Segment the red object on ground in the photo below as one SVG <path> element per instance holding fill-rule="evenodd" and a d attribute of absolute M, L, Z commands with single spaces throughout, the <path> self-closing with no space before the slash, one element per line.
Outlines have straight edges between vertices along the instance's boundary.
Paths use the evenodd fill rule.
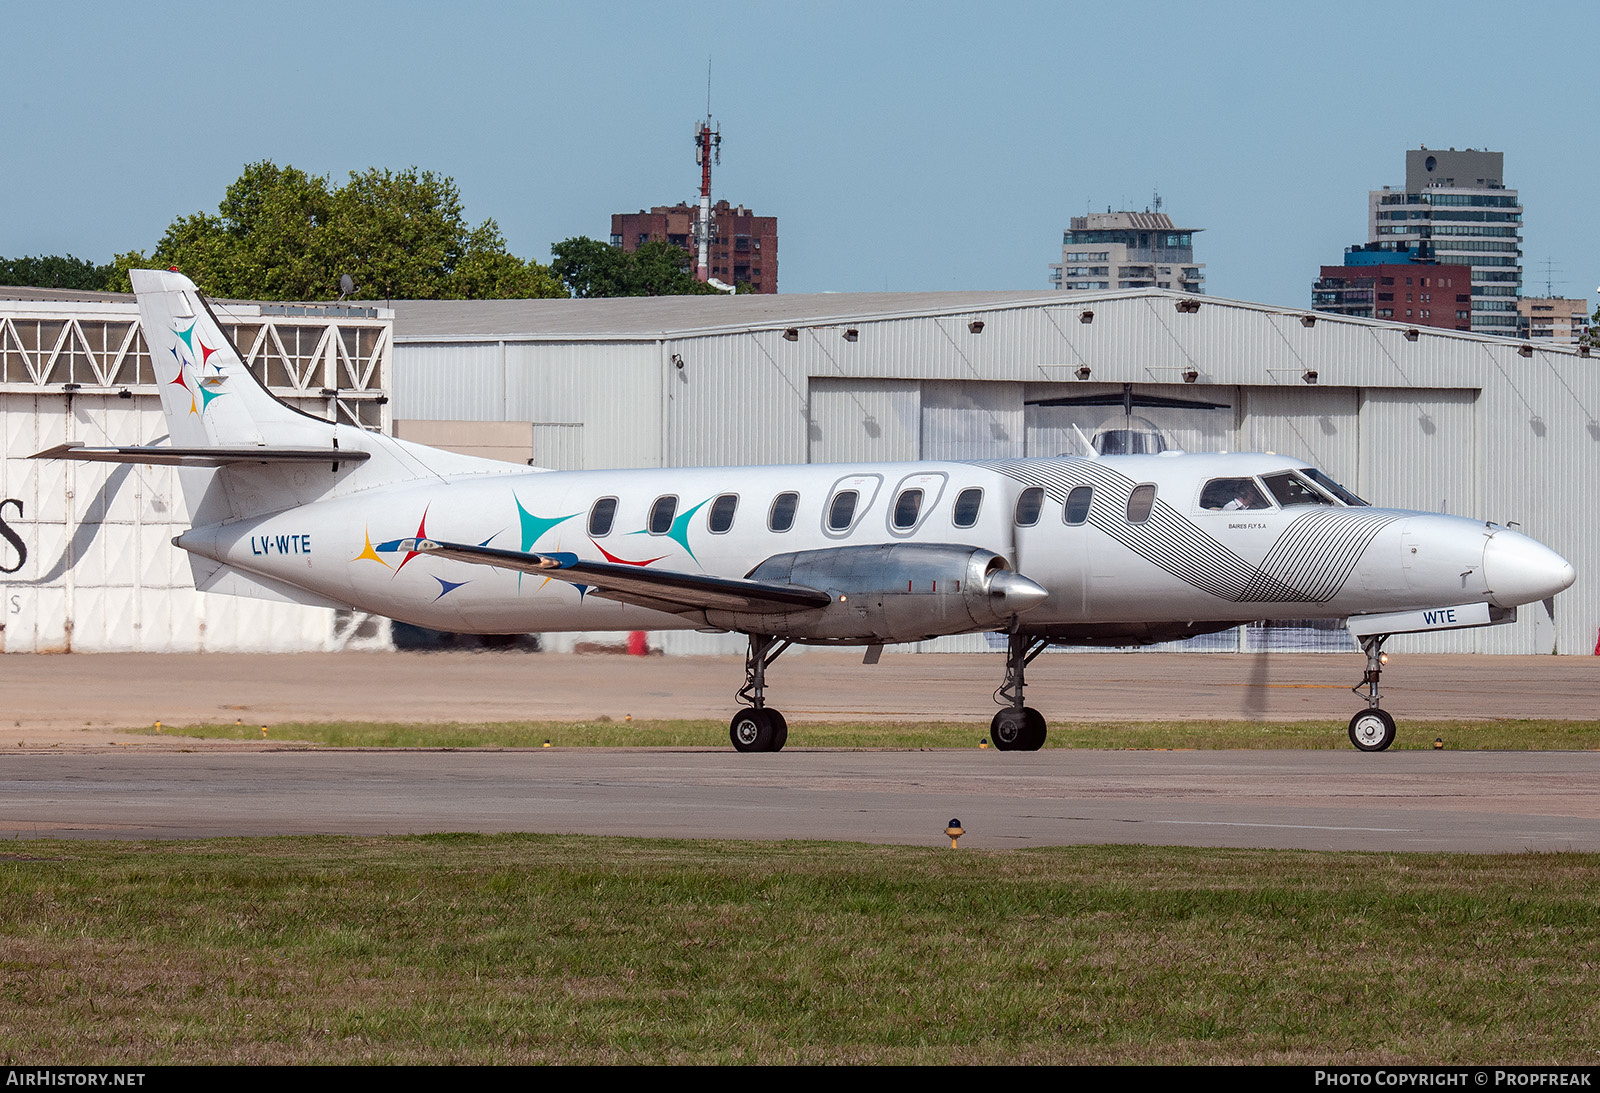
<path fill-rule="evenodd" d="M 631 631 L 628 636 L 627 651 L 629 655 L 640 656 L 648 656 L 648 647 L 646 631 Z M 1597 653 L 1600 653 L 1600 645 L 1597 645 Z"/>

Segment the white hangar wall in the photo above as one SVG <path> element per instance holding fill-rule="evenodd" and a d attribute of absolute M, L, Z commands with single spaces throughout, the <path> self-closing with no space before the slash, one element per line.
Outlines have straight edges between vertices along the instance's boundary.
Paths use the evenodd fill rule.
<path fill-rule="evenodd" d="M 1191 311 L 1184 296 L 1149 290 L 1129 293 L 973 293 L 656 300 L 483 302 L 443 337 L 422 329 L 449 313 L 397 310 L 395 418 L 529 421 L 538 430 L 566 429 L 582 441 L 542 448 L 548 466 L 597 468 L 1049 455 L 1081 450 L 1073 426 L 1087 433 L 1121 408 L 1051 408 L 1028 404 L 1056 396 L 1137 391 L 1227 404 L 1223 410 L 1138 410 L 1187 450 L 1273 450 L 1322 467 L 1376 504 L 1468 515 L 1516 525 L 1574 561 L 1580 580 L 1559 599 L 1554 622 L 1535 604 L 1511 626 L 1395 640 L 1396 650 L 1591 654 L 1600 631 L 1600 508 L 1593 502 L 1600 441 L 1600 372 L 1595 361 L 1569 351 L 1476 335 L 1429 330 L 1203 297 Z"/>
<path fill-rule="evenodd" d="M 153 371 L 132 303 L 103 299 L 86 301 L 0 300 L 0 652 L 131 651 L 293 651 L 333 649 L 387 641 L 387 627 L 359 613 L 195 592 L 187 555 L 170 541 L 188 527 L 175 468 L 30 460 L 32 454 L 72 440 L 95 446 L 159 443 L 167 435 Z M 391 320 L 374 316 L 317 314 L 315 309 L 228 305 L 218 308 L 232 338 L 275 394 L 302 409 L 372 428 L 386 428 Z"/>

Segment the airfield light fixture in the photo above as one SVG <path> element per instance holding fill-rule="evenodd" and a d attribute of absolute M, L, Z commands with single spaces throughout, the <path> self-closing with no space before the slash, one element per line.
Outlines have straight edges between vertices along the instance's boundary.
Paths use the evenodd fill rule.
<path fill-rule="evenodd" d="M 1308 328 L 1314 327 L 1317 318 L 1313 315 L 1307 314 L 1300 317 L 1300 322 L 1303 327 Z"/>
<path fill-rule="evenodd" d="M 673 353 L 670 357 L 671 362 L 677 370 L 682 371 L 685 366 L 683 358 L 677 353 Z"/>
<path fill-rule="evenodd" d="M 1405 339 L 1410 342 L 1414 342 L 1418 340 L 1419 332 L 1416 328 L 1408 328 L 1404 333 Z"/>
<path fill-rule="evenodd" d="M 1316 384 L 1318 381 L 1318 372 L 1315 370 L 1307 370 L 1301 377 L 1306 384 Z"/>
<path fill-rule="evenodd" d="M 1582 357 L 1587 357 L 1591 356 L 1591 348 L 1588 344 L 1578 346 L 1578 355 Z"/>
<path fill-rule="evenodd" d="M 119 390 L 118 395 L 119 399 L 131 399 L 133 396 L 131 390 L 125 387 Z"/>
<path fill-rule="evenodd" d="M 1080 313 L 1079 320 L 1081 324 L 1089 324 L 1093 322 L 1095 316 L 1093 310 L 1085 309 Z"/>
<path fill-rule="evenodd" d="M 1196 300 L 1187 298 L 1178 301 L 1175 305 L 1177 312 L 1185 314 L 1192 314 L 1197 312 L 1200 308 L 1200 303 Z"/>
<path fill-rule="evenodd" d="M 973 319 L 968 324 L 969 333 L 976 334 L 981 334 L 985 327 L 984 321 L 980 319 Z"/>
<path fill-rule="evenodd" d="M 785 340 L 793 342 L 798 340 L 799 335 L 798 328 L 792 327 L 785 329 L 782 336 Z"/>
<path fill-rule="evenodd" d="M 847 342 L 856 342 L 860 336 L 857 328 L 847 328 L 844 333 L 844 337 Z"/>
<path fill-rule="evenodd" d="M 1081 365 L 1075 372 L 1076 377 L 1081 381 L 1088 380 L 1091 374 L 1091 369 L 1086 365 Z"/>
<path fill-rule="evenodd" d="M 1196 383 L 1199 376 L 1198 371 L 1192 368 L 1182 372 L 1182 378 L 1185 383 Z"/>
<path fill-rule="evenodd" d="M 958 818 L 952 818 L 946 828 L 944 832 L 951 840 L 951 849 L 958 849 L 957 841 L 965 832 Z"/>
<path fill-rule="evenodd" d="M 1518 348 L 1517 352 L 1519 356 L 1526 358 L 1532 357 L 1534 350 L 1532 344 L 1524 344 Z"/>

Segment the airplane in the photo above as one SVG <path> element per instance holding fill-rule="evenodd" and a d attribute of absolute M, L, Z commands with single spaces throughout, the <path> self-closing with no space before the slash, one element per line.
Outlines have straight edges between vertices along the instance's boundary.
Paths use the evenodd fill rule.
<path fill-rule="evenodd" d="M 1182 453 L 1120 439 L 1118 450 L 1145 453 L 957 461 L 551 472 L 451 453 L 309 415 L 280 402 L 245 366 L 206 299 L 176 270 L 131 273 L 144 337 L 154 362 L 171 444 L 107 447 L 63 444 L 33 457 L 176 466 L 192 527 L 173 539 L 189 556 L 197 590 L 372 612 L 426 628 L 467 633 L 696 629 L 747 635 L 746 673 L 729 739 L 738 752 L 781 751 L 789 734 L 783 713 L 766 703 L 767 669 L 792 644 L 865 646 L 870 664 L 884 645 L 964 633 L 1004 633 L 1007 655 L 990 736 L 998 750 L 1036 750 L 1046 742 L 1046 718 L 1025 702 L 1025 669 L 1051 644 L 1128 645 L 1171 641 L 1268 619 L 1343 618 L 1367 659 L 1348 738 L 1360 751 L 1381 752 L 1395 740 L 1395 719 L 1379 705 L 1384 643 L 1394 634 L 1508 623 L 1520 606 L 1552 599 L 1575 581 L 1574 566 L 1537 540 L 1498 524 L 1456 516 L 1372 507 L 1305 461 L 1264 453 Z"/>

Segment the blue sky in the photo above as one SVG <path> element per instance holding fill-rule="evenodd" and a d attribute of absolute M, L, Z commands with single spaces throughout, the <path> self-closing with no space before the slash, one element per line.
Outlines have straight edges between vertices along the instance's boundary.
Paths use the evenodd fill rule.
<path fill-rule="evenodd" d="M 66 3 L 8 5 L 0 148 L 0 255 L 68 252 L 101 261 L 124 249 L 150 249 L 174 216 L 214 207 L 245 163 L 263 158 L 341 179 L 351 170 L 418 165 L 456 178 L 471 219 L 496 218 L 515 253 L 548 261 L 550 243 L 579 233 L 605 238 L 611 213 L 693 198 L 698 184 L 691 127 L 705 113 L 707 60 L 712 64 L 712 109 L 725 137 L 714 195 L 780 218 L 779 285 L 784 292 L 1043 288 L 1068 218 L 1087 209 L 1145 208 L 1156 189 L 1173 218 L 1193 228 L 1212 294 L 1305 307 L 1318 268 L 1365 238 L 1365 192 L 1404 180 L 1404 150 L 1418 146 L 1498 149 L 1525 206 L 1525 292 L 1543 294 L 1546 259 L 1553 261 L 1556 293 L 1592 299 L 1600 279 L 1595 64 L 1600 5 L 1578 3 L 1327 4 L 1077 3 L 658 3 L 507 4 L 329 3 Z"/>

